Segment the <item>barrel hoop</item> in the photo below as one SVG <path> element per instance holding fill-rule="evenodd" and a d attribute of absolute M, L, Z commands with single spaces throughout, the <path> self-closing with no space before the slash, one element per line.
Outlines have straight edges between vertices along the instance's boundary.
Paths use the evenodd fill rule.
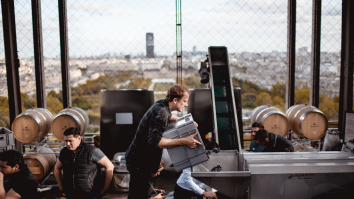
<path fill-rule="evenodd" d="M 46 155 L 42 154 L 47 160 L 49 165 L 50 162 Z M 43 147 L 39 149 L 38 152 L 44 148 L 50 149 L 52 149 L 47 147 Z M 48 151 L 48 154 L 49 155 L 52 155 L 50 154 L 49 153 Z M 54 152 L 53 149 L 52 151 Z M 40 154 L 42 153 L 37 153 Z"/>
<path fill-rule="evenodd" d="M 295 107 L 299 106 L 299 104 L 297 105 L 295 105 L 291 107 L 287 110 L 285 114 L 287 115 L 285 116 L 289 117 L 290 114 Z"/>
<path fill-rule="evenodd" d="M 252 117 L 258 109 L 259 109 L 263 107 L 268 105 L 261 105 L 263 106 L 259 106 L 254 109 L 251 114 L 251 120 L 252 118 Z M 251 121 L 252 123 L 256 121 Z"/>
<path fill-rule="evenodd" d="M 304 113 L 300 118 L 299 122 L 298 126 L 299 124 L 299 129 L 300 133 L 304 135 L 302 131 L 302 123 L 304 119 L 308 114 L 313 113 L 319 113 L 323 115 L 323 113 L 317 109 L 313 109 L 311 110 L 310 110 Z"/>
<path fill-rule="evenodd" d="M 256 122 L 258 118 L 259 114 L 260 115 L 265 111 L 271 109 L 275 109 L 273 108 L 278 109 L 276 108 L 271 106 L 271 107 L 266 108 L 262 110 L 262 111 L 258 113 L 256 117 L 254 122 Z"/>
<path fill-rule="evenodd" d="M 61 113 L 56 116 L 56 118 L 62 115 L 68 115 L 75 119 L 78 124 L 78 128 L 80 132 L 81 130 L 81 123 L 78 117 L 75 115 L 69 112 L 63 112 Z"/>
<path fill-rule="evenodd" d="M 47 129 L 51 128 L 50 127 L 49 121 L 48 121 L 44 115 L 40 112 L 34 109 L 28 111 L 31 111 L 35 112 L 41 115 L 45 121 L 45 122 L 47 125 Z"/>
<path fill-rule="evenodd" d="M 293 116 L 294 120 L 295 120 L 295 119 L 299 112 L 300 112 L 304 109 L 305 109 L 309 107 L 316 108 L 312 106 L 305 106 L 299 110 L 295 113 L 294 118 Z"/>
<path fill-rule="evenodd" d="M 49 110 L 45 109 L 42 110 L 45 111 L 50 118 L 52 120 L 53 120 L 53 116 L 51 112 Z"/>
<path fill-rule="evenodd" d="M 37 140 L 39 138 L 42 133 L 42 124 L 39 118 L 36 116 L 30 113 L 23 112 L 21 115 L 29 116 L 33 118 L 35 120 L 36 120 L 37 123 L 39 127 L 39 133 L 38 133 L 36 138 L 34 139 Z"/>
<path fill-rule="evenodd" d="M 72 109 L 70 109 L 70 110 L 75 112 L 79 114 L 82 120 L 82 121 L 86 122 L 84 118 L 81 113 L 76 110 Z"/>
<path fill-rule="evenodd" d="M 264 120 L 269 116 L 273 114 L 276 114 L 277 113 L 281 115 L 285 116 L 282 112 L 276 111 L 272 111 L 267 113 L 261 118 L 260 123 L 263 124 Z"/>

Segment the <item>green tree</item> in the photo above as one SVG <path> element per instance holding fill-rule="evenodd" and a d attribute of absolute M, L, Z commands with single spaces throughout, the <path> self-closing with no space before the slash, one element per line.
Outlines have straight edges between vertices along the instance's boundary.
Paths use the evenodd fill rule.
<path fill-rule="evenodd" d="M 21 99 L 22 107 L 22 111 L 24 111 L 28 109 L 31 109 L 33 107 L 37 107 L 36 96 L 34 96 L 30 97 L 27 93 L 21 93 Z"/>
<path fill-rule="evenodd" d="M 182 83 L 185 87 L 189 89 L 194 88 L 204 88 L 207 86 L 201 83 L 200 82 L 199 78 L 199 74 L 197 75 L 186 77 L 183 79 L 183 83 Z"/>
<path fill-rule="evenodd" d="M 274 96 L 276 97 L 273 97 L 271 101 L 272 101 L 272 104 L 273 106 L 278 108 L 284 112 L 285 112 L 285 102 L 284 98 L 283 98 L 279 96 Z"/>
<path fill-rule="evenodd" d="M 324 113 L 328 120 L 333 120 L 338 118 L 339 105 L 340 104 L 336 102 L 331 98 L 324 94 L 321 94 L 319 98 L 319 109 Z"/>
<path fill-rule="evenodd" d="M 273 96 L 279 96 L 284 99 L 285 98 L 286 88 L 286 84 L 282 84 L 278 83 L 274 85 L 273 85 L 271 90 L 270 93 Z"/>
<path fill-rule="evenodd" d="M 258 95 L 257 95 L 255 103 L 256 106 L 267 105 L 267 104 L 271 104 L 271 97 L 269 93 L 265 92 L 262 92 Z"/>
<path fill-rule="evenodd" d="M 100 125 L 100 113 L 89 113 L 88 115 L 90 123 L 90 124 L 99 125 Z"/>
<path fill-rule="evenodd" d="M 300 89 L 295 89 L 295 104 L 306 104 L 304 103 L 308 104 L 309 103 L 310 95 L 310 88 L 308 87 L 304 87 Z"/>
<path fill-rule="evenodd" d="M 47 98 L 47 108 L 51 113 L 55 115 L 56 114 L 62 110 L 63 109 L 63 105 L 58 98 L 49 96 Z"/>
<path fill-rule="evenodd" d="M 63 94 L 61 89 L 59 92 L 60 93 L 57 93 L 53 90 L 49 92 L 47 96 L 47 97 L 51 97 L 56 98 L 62 103 L 63 103 Z"/>
<path fill-rule="evenodd" d="M 72 103 L 73 107 L 78 107 L 85 110 L 88 110 L 92 108 L 91 105 L 91 104 L 88 100 L 83 98 L 84 97 L 77 96 L 79 97 L 72 97 Z"/>
<path fill-rule="evenodd" d="M 148 89 L 151 83 L 151 79 L 149 78 L 145 78 L 147 79 L 143 78 L 136 77 L 129 83 L 128 88 L 134 88 L 138 89 L 143 88 Z"/>

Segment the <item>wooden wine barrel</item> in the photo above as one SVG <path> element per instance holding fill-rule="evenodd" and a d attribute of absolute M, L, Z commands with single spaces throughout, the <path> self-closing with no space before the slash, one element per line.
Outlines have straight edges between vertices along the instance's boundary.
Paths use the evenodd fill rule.
<path fill-rule="evenodd" d="M 30 154 L 26 156 L 24 156 L 24 161 L 27 165 L 34 176 L 37 183 L 42 181 L 50 174 L 53 169 L 56 162 L 56 156 L 54 153 L 53 149 L 46 147 L 41 147 L 43 148 L 39 148 L 39 150 L 37 154 Z M 37 149 L 33 149 L 28 152 L 35 152 L 36 150 Z"/>
<path fill-rule="evenodd" d="M 252 111 L 251 118 L 251 123 L 257 122 L 263 124 L 264 128 L 268 131 L 280 135 L 284 137 L 288 134 L 289 130 L 289 125 L 288 120 L 284 113 L 279 109 L 275 107 L 268 105 L 263 105 L 258 107 L 257 107 Z"/>
<path fill-rule="evenodd" d="M 47 135 L 50 130 L 50 128 L 53 118 L 53 114 L 52 116 L 51 112 L 46 109 L 42 108 L 33 108 L 25 111 L 16 117 L 12 125 L 12 130 L 16 139 L 21 142 L 26 143 L 37 141 L 43 138 Z"/>
<path fill-rule="evenodd" d="M 88 116 L 85 111 L 79 108 L 75 107 L 70 107 L 65 109 L 64 109 L 58 113 L 58 114 L 54 119 L 52 123 L 51 129 L 54 137 L 58 140 L 60 141 L 64 141 L 64 138 L 63 133 L 67 128 L 71 127 L 75 127 L 79 129 L 80 133 L 80 135 L 83 135 L 87 129 L 89 123 L 89 119 Z"/>
<path fill-rule="evenodd" d="M 311 139 L 319 139 L 323 137 L 326 133 L 328 129 L 328 121 L 325 115 L 320 110 L 315 107 L 305 104 L 299 104 L 291 107 L 286 111 L 286 115 L 288 118 L 291 130 L 296 134 L 301 137 Z"/>

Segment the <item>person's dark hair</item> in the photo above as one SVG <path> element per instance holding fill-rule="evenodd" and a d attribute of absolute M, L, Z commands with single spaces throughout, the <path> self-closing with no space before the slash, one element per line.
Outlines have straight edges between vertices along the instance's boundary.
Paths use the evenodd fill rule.
<path fill-rule="evenodd" d="M 218 145 L 217 143 L 213 141 L 211 142 L 206 143 L 205 148 L 205 150 L 213 150 L 215 148 L 220 149 L 219 143 Z"/>
<path fill-rule="evenodd" d="M 267 130 L 263 129 L 261 129 L 257 131 L 255 137 L 256 142 L 257 140 L 261 142 L 265 142 L 265 139 L 268 138 L 268 134 L 269 134 Z"/>
<path fill-rule="evenodd" d="M 24 164 L 24 161 L 23 156 L 20 152 L 13 150 L 7 150 L 9 151 L 5 151 L 1 153 L 0 154 L 0 161 L 5 162 L 7 162 L 7 165 L 11 166 L 13 168 L 17 164 L 18 164 L 20 169 Z"/>
<path fill-rule="evenodd" d="M 255 122 L 252 124 L 252 127 L 255 128 L 255 127 L 260 129 L 264 129 L 264 127 L 261 123 Z"/>
<path fill-rule="evenodd" d="M 188 89 L 181 85 L 177 84 L 173 86 L 168 90 L 166 97 L 165 101 L 166 100 L 168 102 L 172 102 L 174 98 L 181 99 L 183 96 L 185 92 L 189 93 Z"/>
<path fill-rule="evenodd" d="M 67 129 L 63 132 L 64 137 L 65 136 L 73 135 L 73 137 L 78 138 L 76 137 L 80 136 L 80 132 L 78 128 L 75 127 L 71 127 Z"/>

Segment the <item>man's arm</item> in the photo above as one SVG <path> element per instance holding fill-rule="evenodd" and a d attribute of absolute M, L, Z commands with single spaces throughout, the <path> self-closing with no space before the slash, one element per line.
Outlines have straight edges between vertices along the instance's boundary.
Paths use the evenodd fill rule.
<path fill-rule="evenodd" d="M 59 159 L 58 159 L 54 168 L 54 174 L 59 187 L 59 190 L 62 191 L 63 191 L 62 182 L 62 164 Z"/>
<path fill-rule="evenodd" d="M 162 137 L 159 143 L 158 144 L 159 147 L 163 149 L 164 148 L 169 148 L 181 145 L 184 145 L 190 148 L 194 148 L 201 144 L 200 142 L 193 138 L 198 134 L 197 132 L 194 134 L 184 138 L 174 139 L 170 139 Z"/>
<path fill-rule="evenodd" d="M 109 188 L 113 175 L 113 171 L 114 167 L 112 163 L 107 157 L 108 156 L 104 156 L 102 159 L 97 162 L 100 165 L 105 168 L 105 182 L 104 187 L 101 191 L 101 195 L 105 195 L 104 194 Z"/>
<path fill-rule="evenodd" d="M 12 189 L 10 189 L 6 194 L 6 192 L 4 188 L 4 175 L 1 171 L 0 174 L 0 199 L 6 199 L 4 198 L 15 199 L 19 199 L 22 197 L 19 194 Z"/>
<path fill-rule="evenodd" d="M 6 199 L 20 199 L 21 197 L 19 194 L 12 189 L 10 189 L 6 194 Z"/>
<path fill-rule="evenodd" d="M 4 187 L 4 175 L 1 171 L 0 173 L 0 199 L 4 199 L 6 195 L 6 193 Z"/>
<path fill-rule="evenodd" d="M 175 115 L 172 115 L 170 118 L 170 122 L 172 122 L 176 121 L 179 117 Z"/>

